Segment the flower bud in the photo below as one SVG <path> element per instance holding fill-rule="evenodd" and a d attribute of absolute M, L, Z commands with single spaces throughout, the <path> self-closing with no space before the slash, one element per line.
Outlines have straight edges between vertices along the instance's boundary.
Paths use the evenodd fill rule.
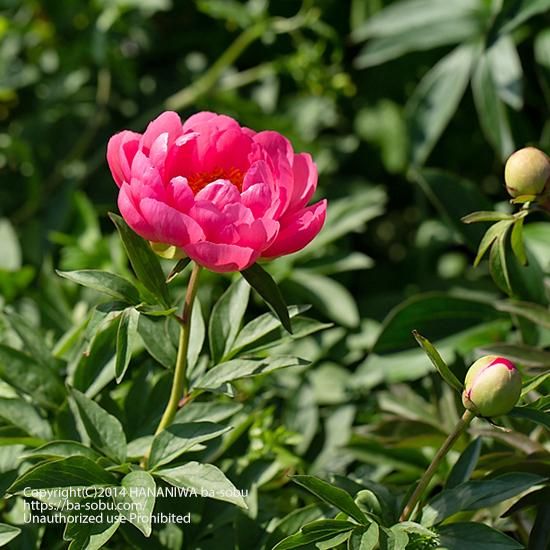
<path fill-rule="evenodd" d="M 522 386 L 521 376 L 514 364 L 505 358 L 494 355 L 489 355 L 479 359 L 471 366 L 466 375 L 462 399 L 464 406 L 478 416 L 491 417 L 506 414 L 515 406 L 520 397 Z"/>
<path fill-rule="evenodd" d="M 505 173 L 504 175 L 507 191 L 513 198 L 526 195 L 539 195 L 544 191 L 546 183 L 550 181 L 550 160 L 546 154 L 538 149 L 533 147 L 527 147 L 514 152 L 508 159 L 505 166 Z"/>

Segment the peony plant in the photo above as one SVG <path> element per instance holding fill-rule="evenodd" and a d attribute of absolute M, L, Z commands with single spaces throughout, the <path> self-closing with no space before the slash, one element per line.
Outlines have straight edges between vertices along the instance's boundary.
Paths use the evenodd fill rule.
<path fill-rule="evenodd" d="M 142 135 L 128 130 L 116 134 L 108 141 L 107 158 L 115 183 L 119 186 L 118 205 L 123 218 L 131 229 L 149 243 L 154 252 L 164 257 L 187 258 L 195 263 L 189 282 L 183 308 L 179 346 L 170 398 L 156 432 L 161 433 L 172 421 L 181 402 L 188 401 L 188 382 L 186 372 L 192 311 L 201 267 L 217 272 L 241 271 L 247 279 L 273 307 L 287 330 L 291 330 L 286 306 L 275 284 L 264 270 L 253 266 L 258 259 L 269 259 L 295 252 L 307 245 L 321 231 L 326 215 L 326 199 L 307 207 L 317 185 L 317 168 L 308 153 L 294 153 L 290 142 L 279 133 L 272 131 L 257 132 L 241 126 L 229 116 L 203 112 L 193 115 L 183 123 L 175 112 L 164 112 L 151 122 Z M 147 465 L 147 454 L 141 464 Z"/>

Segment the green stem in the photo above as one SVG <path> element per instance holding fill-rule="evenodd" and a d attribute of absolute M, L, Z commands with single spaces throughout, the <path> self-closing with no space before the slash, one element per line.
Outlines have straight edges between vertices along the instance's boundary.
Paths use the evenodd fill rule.
<path fill-rule="evenodd" d="M 187 395 L 188 387 L 188 383 L 186 374 L 188 346 L 189 342 L 190 324 L 193 306 L 198 287 L 198 283 L 201 267 L 197 264 L 195 264 L 188 284 L 184 303 L 182 316 L 180 321 L 181 325 L 180 330 L 179 345 L 170 397 L 168 403 L 161 420 L 155 433 L 155 436 L 170 425 L 177 411 L 180 400 Z"/>
<path fill-rule="evenodd" d="M 446 455 L 459 437 L 472 421 L 474 414 L 467 409 L 461 418 L 438 451 L 434 457 L 428 468 L 419 481 L 418 485 L 406 504 L 400 517 L 400 521 L 407 521 L 410 517 L 442 460 Z"/>

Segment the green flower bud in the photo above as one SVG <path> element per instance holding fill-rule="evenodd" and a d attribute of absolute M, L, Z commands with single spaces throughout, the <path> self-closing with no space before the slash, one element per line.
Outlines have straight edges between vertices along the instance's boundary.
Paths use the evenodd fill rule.
<path fill-rule="evenodd" d="M 491 417 L 506 414 L 515 406 L 520 397 L 522 386 L 521 375 L 512 362 L 502 357 L 490 355 L 479 359 L 471 366 L 466 375 L 462 399 L 464 406 L 478 416 Z"/>
<path fill-rule="evenodd" d="M 505 166 L 505 182 L 508 193 L 513 197 L 528 195 L 540 195 L 544 190 L 546 185 L 550 180 L 550 160 L 545 153 L 533 147 L 527 147 L 514 152 L 508 159 Z"/>

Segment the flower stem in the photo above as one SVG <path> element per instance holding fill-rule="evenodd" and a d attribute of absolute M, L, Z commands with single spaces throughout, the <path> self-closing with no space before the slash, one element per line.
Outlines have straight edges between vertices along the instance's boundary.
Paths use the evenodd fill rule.
<path fill-rule="evenodd" d="M 188 388 L 188 382 L 186 374 L 188 345 L 189 341 L 190 324 L 193 306 L 198 287 L 198 283 L 201 267 L 196 263 L 193 268 L 187 288 L 183 309 L 182 316 L 180 320 L 181 325 L 180 330 L 179 345 L 174 374 L 170 396 L 167 406 L 155 433 L 155 436 L 170 425 L 177 411 L 180 400 L 187 394 Z"/>
<path fill-rule="evenodd" d="M 407 521 L 410 517 L 442 460 L 446 455 L 459 437 L 471 422 L 475 415 L 467 409 L 461 418 L 438 451 L 434 457 L 428 468 L 419 481 L 418 485 L 406 504 L 400 517 L 400 521 Z"/>

